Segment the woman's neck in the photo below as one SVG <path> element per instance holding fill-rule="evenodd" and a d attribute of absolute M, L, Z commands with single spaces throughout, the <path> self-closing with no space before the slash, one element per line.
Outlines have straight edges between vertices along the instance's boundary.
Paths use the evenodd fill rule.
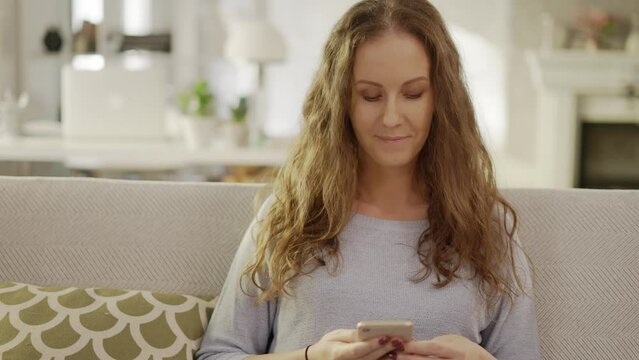
<path fill-rule="evenodd" d="M 415 178 L 414 166 L 398 167 L 393 168 L 377 166 L 367 166 L 361 168 L 359 172 L 356 199 L 353 210 L 362 214 L 380 218 L 398 220 L 415 220 L 427 218 L 427 202 L 423 191 L 419 186 Z"/>

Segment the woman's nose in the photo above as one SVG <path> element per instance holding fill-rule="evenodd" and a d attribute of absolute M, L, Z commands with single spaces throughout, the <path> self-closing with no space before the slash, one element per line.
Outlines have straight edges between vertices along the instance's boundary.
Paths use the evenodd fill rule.
<path fill-rule="evenodd" d="M 401 123 L 401 116 L 398 110 L 397 102 L 397 98 L 393 96 L 389 96 L 387 99 L 382 121 L 386 127 L 392 127 L 396 126 Z"/>

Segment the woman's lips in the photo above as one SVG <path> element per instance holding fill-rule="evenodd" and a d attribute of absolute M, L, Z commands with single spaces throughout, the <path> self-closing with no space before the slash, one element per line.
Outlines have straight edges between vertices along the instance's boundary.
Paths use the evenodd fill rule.
<path fill-rule="evenodd" d="M 411 136 L 381 136 L 377 135 L 376 137 L 386 143 L 398 143 L 410 137 Z"/>

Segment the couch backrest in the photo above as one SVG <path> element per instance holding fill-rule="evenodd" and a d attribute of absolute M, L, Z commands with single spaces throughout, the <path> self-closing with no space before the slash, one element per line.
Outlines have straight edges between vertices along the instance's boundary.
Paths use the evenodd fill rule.
<path fill-rule="evenodd" d="M 126 181 L 95 179 L 21 178 L 0 177 L 0 280 L 18 281 L 45 285 L 65 284 L 83 287 L 112 287 L 207 295 L 218 294 L 239 241 L 254 215 L 254 197 L 261 186 L 213 183 L 181 183 Z M 543 358 L 560 360 L 609 358 L 634 360 L 639 352 L 639 191 L 551 190 L 505 190 L 504 194 L 518 210 L 520 221 L 519 236 L 536 269 L 535 292 Z"/>
<path fill-rule="evenodd" d="M 186 183 L 131 181 L 79 178 L 22 178 L 0 177 L 0 280 L 18 281 L 43 285 L 70 285 L 80 287 L 104 287 L 138 289 L 198 295 L 214 295 L 219 293 L 239 241 L 255 214 L 254 199 L 261 185 L 252 185 L 213 183 Z"/>
<path fill-rule="evenodd" d="M 514 204 L 519 211 L 521 226 L 519 230 L 519 236 L 536 269 L 535 291 L 538 321 L 544 359 L 570 360 L 585 359 L 639 359 L 639 191 L 565 190 L 511 190 L 503 192 Z"/>

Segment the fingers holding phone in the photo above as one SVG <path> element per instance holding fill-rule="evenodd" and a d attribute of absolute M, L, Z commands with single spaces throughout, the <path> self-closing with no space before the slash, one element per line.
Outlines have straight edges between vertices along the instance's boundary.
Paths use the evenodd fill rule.
<path fill-rule="evenodd" d="M 404 343 L 414 340 L 413 339 L 413 325 L 411 321 L 363 321 L 357 324 L 357 334 L 358 340 L 363 341 L 381 336 L 392 339 L 391 344 L 394 350 L 392 352 L 384 354 L 378 359 L 397 359 L 397 352 L 404 352 Z"/>
<path fill-rule="evenodd" d="M 310 347 L 308 351 L 308 356 L 309 360 L 332 360 L 336 359 L 345 360 L 376 360 L 384 358 L 388 353 L 393 353 L 390 358 L 393 359 L 398 355 L 394 351 L 401 351 L 399 348 L 403 349 L 403 340 L 386 335 L 374 336 L 369 337 L 365 340 L 358 340 L 358 330 L 352 329 L 340 329 L 328 333 L 321 338 L 320 341 Z"/>

